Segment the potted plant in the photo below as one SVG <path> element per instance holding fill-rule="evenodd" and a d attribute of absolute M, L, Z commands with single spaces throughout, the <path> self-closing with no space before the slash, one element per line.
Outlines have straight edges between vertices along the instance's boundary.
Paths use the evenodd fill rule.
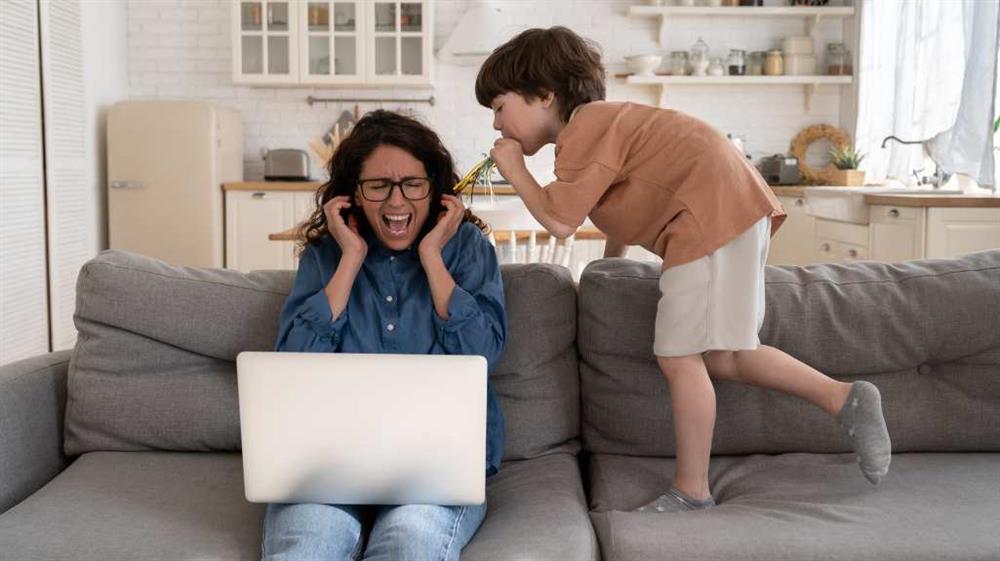
<path fill-rule="evenodd" d="M 859 186 L 864 185 L 865 176 L 865 172 L 858 168 L 865 155 L 859 153 L 850 144 L 846 144 L 833 148 L 830 152 L 831 162 L 835 169 L 831 170 L 828 174 L 828 180 L 831 185 L 846 186 Z"/>

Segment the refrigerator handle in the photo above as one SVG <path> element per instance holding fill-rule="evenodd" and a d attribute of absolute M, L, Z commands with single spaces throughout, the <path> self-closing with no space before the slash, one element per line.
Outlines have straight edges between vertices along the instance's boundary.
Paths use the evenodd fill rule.
<path fill-rule="evenodd" d="M 110 187 L 113 189 L 140 189 L 145 187 L 144 182 L 140 181 L 120 181 L 114 180 L 110 182 Z"/>

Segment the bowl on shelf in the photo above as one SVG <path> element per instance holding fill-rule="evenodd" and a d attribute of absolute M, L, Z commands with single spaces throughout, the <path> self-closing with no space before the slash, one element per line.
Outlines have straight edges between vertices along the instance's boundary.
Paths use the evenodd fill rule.
<path fill-rule="evenodd" d="M 641 55 L 635 55 L 626 57 L 630 72 L 637 76 L 654 76 L 656 70 L 662 62 L 662 56 L 653 54 L 645 54 Z"/>

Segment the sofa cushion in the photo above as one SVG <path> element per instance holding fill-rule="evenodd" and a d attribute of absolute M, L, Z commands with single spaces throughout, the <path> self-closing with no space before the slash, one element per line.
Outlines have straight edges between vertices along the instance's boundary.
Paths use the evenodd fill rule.
<path fill-rule="evenodd" d="M 239 454 L 144 452 L 96 452 L 83 455 L 62 473 L 32 496 L 0 516 L 0 558 L 12 560 L 84 561 L 212 559 L 221 561 L 259 559 L 263 506 L 246 502 L 243 493 L 242 462 Z"/>
<path fill-rule="evenodd" d="M 0 560 L 44 559 L 51 561 L 107 561 L 141 559 L 145 561 L 187 559 L 240 560 L 259 559 L 264 506 L 246 502 L 243 492 L 242 464 L 240 454 L 151 452 L 94 452 L 83 455 L 39 492 L 0 516 Z M 599 558 L 597 543 L 590 521 L 575 455 L 559 453 L 529 460 L 507 462 L 487 484 L 488 516 L 462 555 L 463 561 L 488 560 L 591 561 Z"/>
<path fill-rule="evenodd" d="M 71 455 L 94 451 L 172 450 L 177 451 L 234 451 L 241 448 L 234 358 L 241 350 L 273 350 L 278 313 L 293 282 L 295 271 L 259 271 L 245 274 L 232 270 L 177 267 L 141 255 L 107 250 L 83 266 L 78 279 L 75 322 L 79 333 L 69 370 L 64 450 Z M 575 340 L 576 326 L 575 287 L 567 270 L 549 265 L 513 265 L 502 268 L 509 319 L 507 350 L 491 377 L 508 421 L 505 459 L 519 459 L 579 448 L 579 381 Z"/>
<path fill-rule="evenodd" d="M 593 561 L 600 558 L 597 543 L 589 518 L 576 455 L 561 453 L 528 460 L 505 462 L 498 474 L 488 479 L 487 494 L 488 515 L 461 555 L 462 561 Z"/>
<path fill-rule="evenodd" d="M 761 335 L 762 344 L 774 346 L 828 374 L 844 380 L 867 379 L 878 385 L 895 451 L 1000 451 L 1000 423 L 983 421 L 1000 418 L 1000 385 L 996 382 L 1000 358 L 1000 332 L 995 325 L 1000 313 L 1000 251 L 987 251 L 955 259 L 927 260 L 892 264 L 868 262 L 797 267 L 766 267 L 766 313 Z M 658 294 L 659 269 L 656 265 L 612 258 L 590 264 L 580 281 L 578 346 L 581 358 L 582 431 L 585 447 L 590 452 L 650 456 L 674 455 L 672 416 L 668 390 L 652 355 L 653 329 Z M 719 454 L 802 452 L 847 452 L 851 449 L 834 422 L 818 408 L 796 398 L 736 383 L 716 382 L 718 409 L 713 452 Z"/>
<path fill-rule="evenodd" d="M 776 456 L 713 457 L 709 478 L 718 506 L 704 511 L 674 514 L 628 512 L 661 494 L 669 486 L 675 463 L 672 459 L 595 455 L 591 462 L 593 520 L 604 560 L 690 561 L 727 559 L 775 561 L 879 559 L 885 561 L 996 559 L 1000 551 L 1000 535 L 995 528 L 1000 516 L 1000 454 L 966 453 L 953 454 L 917 453 L 894 455 L 890 474 L 876 487 L 865 481 L 851 455 L 788 454 Z"/>

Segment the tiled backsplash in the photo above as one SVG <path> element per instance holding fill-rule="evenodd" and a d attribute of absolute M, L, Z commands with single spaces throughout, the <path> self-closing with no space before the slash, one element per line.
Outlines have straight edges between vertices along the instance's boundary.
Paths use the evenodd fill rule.
<path fill-rule="evenodd" d="M 262 178 L 261 148 L 308 148 L 308 139 L 320 136 L 344 109 L 351 109 L 353 104 L 306 105 L 305 97 L 409 97 L 427 93 L 402 90 L 353 90 L 302 88 L 259 88 L 232 85 L 231 74 L 230 0 L 130 0 L 128 7 L 129 99 L 199 99 L 235 107 L 243 114 L 246 179 Z M 510 22 L 525 27 L 567 26 L 601 44 L 610 74 L 624 71 L 623 58 L 631 54 L 687 49 L 701 36 L 711 46 L 713 56 L 724 56 L 730 48 L 761 50 L 777 46 L 783 36 L 804 34 L 806 22 L 801 18 L 759 18 L 753 22 L 742 18 L 683 18 L 670 21 L 667 49 L 660 49 L 656 21 L 627 17 L 629 2 L 618 0 L 553 0 L 542 3 L 525 0 L 498 1 Z M 846 99 L 852 88 L 822 87 L 816 94 L 811 113 L 805 113 L 802 86 L 683 86 L 669 90 L 669 106 L 705 119 L 723 131 L 744 136 L 753 155 L 787 151 L 790 139 L 805 126 L 822 122 L 852 128 L 851 117 L 842 113 L 842 91 Z M 468 167 L 490 148 L 497 134 L 491 128 L 491 113 L 476 102 L 473 89 L 477 68 L 435 63 L 435 106 L 361 104 L 362 111 L 378 108 L 413 110 L 440 134 L 462 170 Z M 467 7 L 462 0 L 436 0 L 436 49 L 442 44 Z M 658 103 L 654 89 L 625 85 L 620 79 L 609 78 L 608 99 Z M 841 40 L 843 24 L 837 19 L 821 22 L 816 33 L 819 55 L 827 42 Z M 552 153 L 551 146 L 530 160 L 529 165 L 542 180 L 551 178 Z M 326 179 L 312 155 L 313 177 Z"/>

